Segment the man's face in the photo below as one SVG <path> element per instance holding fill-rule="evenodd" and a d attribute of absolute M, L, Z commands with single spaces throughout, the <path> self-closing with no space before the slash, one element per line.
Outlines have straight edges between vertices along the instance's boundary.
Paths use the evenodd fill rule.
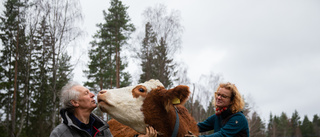
<path fill-rule="evenodd" d="M 94 99 L 94 95 L 93 93 L 89 91 L 90 90 L 84 87 L 79 85 L 80 86 L 74 86 L 73 89 L 79 92 L 80 92 L 79 96 L 77 101 L 75 101 L 75 107 L 81 109 L 86 110 L 86 109 L 91 111 L 95 109 L 97 105 L 96 104 L 95 100 Z"/>

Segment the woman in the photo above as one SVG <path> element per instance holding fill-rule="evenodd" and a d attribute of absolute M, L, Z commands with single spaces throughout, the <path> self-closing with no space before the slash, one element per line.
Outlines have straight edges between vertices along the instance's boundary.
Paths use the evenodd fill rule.
<path fill-rule="evenodd" d="M 199 137 L 249 137 L 249 131 L 248 122 L 246 118 L 243 114 L 241 110 L 244 108 L 244 102 L 238 90 L 235 85 L 228 82 L 229 83 L 221 83 L 218 88 L 216 92 L 215 91 L 214 105 L 216 109 L 216 113 L 209 117 L 209 118 L 202 122 L 198 123 L 199 130 L 200 132 L 204 132 L 212 130 L 214 130 L 214 133 L 210 135 L 204 135 Z M 195 136 L 193 135 L 185 135 L 188 136 Z"/>

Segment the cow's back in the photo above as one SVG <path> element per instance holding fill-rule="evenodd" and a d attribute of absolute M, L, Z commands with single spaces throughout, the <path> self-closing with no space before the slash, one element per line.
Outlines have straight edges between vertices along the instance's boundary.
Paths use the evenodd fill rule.
<path fill-rule="evenodd" d="M 164 137 L 171 136 L 174 131 L 173 132 L 175 125 L 176 121 L 176 117 L 175 110 L 173 107 L 167 114 L 168 115 L 163 115 L 160 113 L 155 113 L 158 115 L 153 115 L 152 118 L 147 116 L 146 116 L 145 120 L 147 124 L 154 127 L 160 134 L 157 135 L 160 137 Z M 200 134 L 198 129 L 197 124 L 194 118 L 193 118 L 185 107 L 181 105 L 177 105 L 176 107 L 178 111 L 179 119 L 179 130 L 177 136 L 178 137 L 184 137 L 189 131 L 196 135 Z"/>
<path fill-rule="evenodd" d="M 111 132 L 114 137 L 132 137 L 137 134 L 140 134 L 131 128 L 127 126 L 122 124 L 116 120 L 114 119 L 112 119 L 108 121 L 109 127 L 109 128 Z"/>
<path fill-rule="evenodd" d="M 178 107 L 179 113 L 179 124 L 180 126 L 178 127 L 182 129 L 179 131 L 177 136 L 179 137 L 183 137 L 186 135 L 184 134 L 188 134 L 189 131 L 196 135 L 198 135 L 199 132 L 197 124 L 194 118 L 193 118 L 185 107 Z"/>

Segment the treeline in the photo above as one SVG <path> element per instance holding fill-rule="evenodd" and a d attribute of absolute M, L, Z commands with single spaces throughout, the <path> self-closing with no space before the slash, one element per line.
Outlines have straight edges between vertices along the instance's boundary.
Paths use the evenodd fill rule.
<path fill-rule="evenodd" d="M 66 48 L 80 36 L 82 32 L 76 24 L 82 17 L 78 12 L 80 4 L 76 1 L 58 0 L 54 1 L 32 0 L 27 1 L 17 0 L 7 0 L 2 3 L 4 8 L 1 9 L 0 24 L 0 37 L 1 41 L 0 64 L 0 124 L 0 136 L 4 137 L 7 136 L 15 137 L 22 136 L 48 136 L 50 131 L 60 122 L 59 113 L 59 98 L 58 100 L 59 91 L 64 84 L 72 78 L 72 74 L 73 66 L 70 62 L 71 57 L 67 53 Z"/>
<path fill-rule="evenodd" d="M 0 87 L 0 136 L 16 137 L 21 136 L 48 136 L 50 132 L 61 120 L 59 116 L 59 98 L 60 90 L 68 81 L 72 79 L 72 71 L 75 66 L 71 62 L 71 58 L 68 54 L 67 49 L 74 45 L 81 36 L 84 33 L 76 23 L 82 20 L 80 5 L 79 1 L 59 0 L 31 0 L 27 1 L 13 0 L 6 0 L 3 4 L 4 9 L 1 12 L 0 33 L 1 43 L 0 74 L 1 78 Z M 108 11 L 103 11 L 105 22 L 96 24 L 99 29 L 93 37 L 94 41 L 90 42 L 91 48 L 89 55 L 88 70 L 84 70 L 88 80 L 83 84 L 94 91 L 98 91 L 103 88 L 117 88 L 129 85 L 132 83 L 130 73 L 123 71 L 127 66 L 127 58 L 120 54 L 124 50 L 126 46 L 130 48 L 128 42 L 131 34 L 135 29 L 126 11 L 128 7 L 124 5 L 118 0 L 111 0 Z M 143 71 L 140 81 L 144 81 L 154 78 L 158 79 L 163 82 L 166 87 L 171 87 L 174 80 L 173 77 L 175 73 L 173 59 L 173 57 L 169 55 L 174 53 L 180 45 L 180 38 L 182 30 L 179 20 L 180 15 L 175 12 L 167 14 L 164 5 L 159 5 L 154 8 L 147 8 L 144 14 L 146 21 L 146 29 L 141 31 L 147 34 L 142 36 L 138 45 L 143 45 L 149 48 L 147 51 L 144 47 L 131 48 L 131 50 L 138 50 L 134 56 L 142 61 L 140 66 Z"/>
<path fill-rule="evenodd" d="M 311 121 L 306 115 L 302 118 L 296 110 L 290 117 L 283 111 L 280 116 L 270 114 L 270 117 L 268 122 L 263 121 L 256 111 L 251 108 L 246 101 L 246 105 L 243 111 L 244 115 L 248 118 L 249 126 L 250 137 L 320 137 L 320 119 L 319 115 L 315 114 Z M 206 109 L 198 100 L 192 103 L 190 99 L 186 104 L 186 106 L 189 111 L 196 120 L 198 122 L 202 122 L 210 116 L 215 113 L 214 111 L 214 107 L 211 103 Z M 211 131 L 202 135 L 214 133 Z"/>
<path fill-rule="evenodd" d="M 0 137 L 36 137 L 49 136 L 51 131 L 61 120 L 59 113 L 59 95 L 61 87 L 74 77 L 72 73 L 75 65 L 71 63 L 71 58 L 66 49 L 76 44 L 83 32 L 76 23 L 82 21 L 82 15 L 79 2 L 66 0 L 31 0 L 27 1 L 13 0 L 5 0 L 0 17 L 0 36 L 1 40 L 0 55 Z M 111 0 L 107 11 L 102 11 L 105 20 L 97 25 L 98 29 L 90 43 L 88 70 L 83 70 L 88 80 L 83 84 L 96 93 L 103 88 L 117 88 L 129 85 L 133 82 L 130 74 L 125 71 L 129 58 L 134 58 L 140 61 L 136 66 L 142 70 L 138 79 L 139 83 L 153 78 L 158 79 L 168 88 L 181 84 L 188 85 L 192 93 L 186 106 L 198 122 L 202 121 L 214 113 L 214 108 L 210 102 L 214 91 L 221 80 L 220 76 L 212 74 L 202 76 L 197 83 L 191 83 L 187 75 L 188 69 L 183 63 L 175 61 L 173 56 L 181 47 L 181 36 L 184 30 L 180 23 L 181 17 L 178 11 L 172 10 L 169 14 L 165 5 L 157 5 L 147 8 L 143 13 L 143 30 L 136 30 L 127 12 L 128 7 L 118 0 Z M 265 124 L 258 115 L 247 105 L 244 111 L 249 121 L 251 136 L 306 136 L 319 135 L 319 119 L 317 114 L 312 122 L 306 120 L 300 121 L 300 117 L 296 117 L 296 123 L 292 122 L 292 118 L 271 116 L 269 124 Z M 129 57 L 124 54 L 124 50 L 129 50 L 133 55 Z M 108 120 L 97 108 L 95 113 Z M 136 37 L 132 38 L 131 33 L 140 31 Z M 129 43 L 129 39 L 134 39 L 139 43 Z"/>
<path fill-rule="evenodd" d="M 265 121 L 256 111 L 256 110 L 252 107 L 256 105 L 248 98 L 244 97 L 245 106 L 242 113 L 246 116 L 249 126 L 250 137 L 320 137 L 320 118 L 318 114 L 314 114 L 312 120 L 307 117 L 306 115 L 302 117 L 299 114 L 295 109 L 294 113 L 290 115 L 285 114 L 287 113 L 282 112 L 280 116 L 271 114 L 270 112 L 269 121 Z M 207 76 L 205 75 L 201 76 L 198 83 L 191 83 L 187 76 L 182 83 L 186 83 L 190 88 L 191 94 L 188 100 L 185 105 L 186 107 L 197 122 L 201 122 L 205 120 L 210 116 L 215 113 L 214 107 L 212 102 L 213 100 L 213 95 L 215 91 L 212 89 L 217 89 L 218 84 L 221 80 L 221 76 L 212 73 Z M 203 135 L 208 134 L 212 134 L 213 132 L 214 131 L 203 133 Z M 187 74 L 186 70 L 182 69 L 181 71 Z M 207 102 L 209 104 L 204 104 L 203 102 Z M 183 75 L 180 76 L 183 77 Z"/>

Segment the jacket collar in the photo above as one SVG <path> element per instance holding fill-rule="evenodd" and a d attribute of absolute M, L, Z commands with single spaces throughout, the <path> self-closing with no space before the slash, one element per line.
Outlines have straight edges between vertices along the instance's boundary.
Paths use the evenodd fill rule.
<path fill-rule="evenodd" d="M 72 114 L 73 116 L 73 114 L 69 112 L 65 109 L 61 109 L 60 112 L 60 114 L 63 120 L 63 123 L 67 124 L 66 125 L 75 127 L 79 129 L 80 129 L 73 121 L 71 117 Z M 109 128 L 109 125 L 104 121 L 95 115 L 96 114 L 91 113 L 91 115 L 95 120 L 93 124 L 99 131 L 101 131 L 105 129 Z"/>
<path fill-rule="evenodd" d="M 222 112 L 221 114 L 221 118 L 224 119 L 233 114 L 231 110 L 228 108 L 228 109 Z"/>

